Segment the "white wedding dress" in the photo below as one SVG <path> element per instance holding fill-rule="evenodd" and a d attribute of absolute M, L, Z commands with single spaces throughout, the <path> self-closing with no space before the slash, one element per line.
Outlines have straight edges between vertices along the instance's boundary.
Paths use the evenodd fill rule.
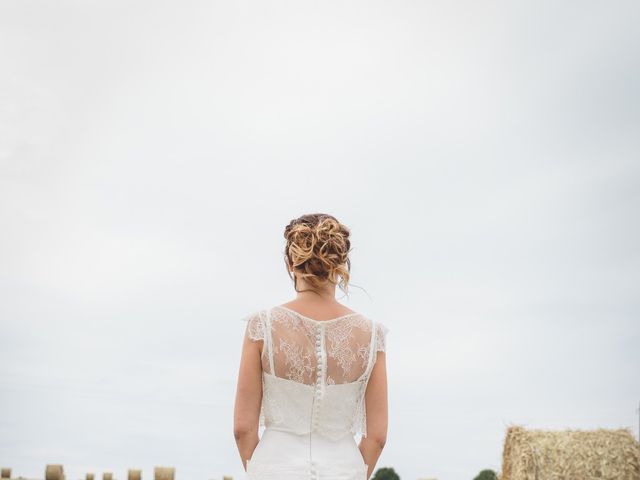
<path fill-rule="evenodd" d="M 366 436 L 365 390 L 379 351 L 385 351 L 388 327 L 356 312 L 329 320 L 314 320 L 282 305 L 253 312 L 242 319 L 247 322 L 246 333 L 251 340 L 264 342 L 262 353 L 262 383 L 263 391 L 259 422 L 265 429 L 251 458 L 247 460 L 246 480 L 367 480 L 367 468 L 354 437 L 358 433 Z"/>

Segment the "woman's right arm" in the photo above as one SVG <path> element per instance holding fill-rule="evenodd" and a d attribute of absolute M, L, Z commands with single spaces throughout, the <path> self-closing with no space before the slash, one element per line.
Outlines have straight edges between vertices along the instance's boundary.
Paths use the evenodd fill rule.
<path fill-rule="evenodd" d="M 366 423 L 367 436 L 362 437 L 359 444 L 359 448 L 363 457 L 364 461 L 368 466 L 367 478 L 370 478 L 380 455 L 385 445 L 387 436 L 388 420 L 387 378 L 386 369 L 386 355 L 384 351 L 379 351 L 373 368 L 371 373 L 365 393 Z"/>
<path fill-rule="evenodd" d="M 263 341 L 255 341 L 249 337 L 249 327 L 245 333 L 243 342 L 238 377 L 234 411 L 234 435 L 243 465 L 246 472 L 246 460 L 250 459 L 259 441 L 258 431 L 259 427 L 259 418 L 262 396 L 262 379 L 261 352 Z"/>

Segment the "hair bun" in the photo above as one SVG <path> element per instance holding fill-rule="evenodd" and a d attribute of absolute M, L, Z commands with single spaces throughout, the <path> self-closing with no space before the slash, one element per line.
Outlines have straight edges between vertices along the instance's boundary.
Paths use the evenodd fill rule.
<path fill-rule="evenodd" d="M 285 228 L 284 236 L 287 242 L 285 253 L 290 264 L 299 276 L 316 288 L 327 281 L 340 286 L 346 294 L 347 285 L 349 280 L 350 262 L 348 255 L 350 251 L 350 230 L 333 216 L 326 214 L 307 214 L 291 221 Z"/>

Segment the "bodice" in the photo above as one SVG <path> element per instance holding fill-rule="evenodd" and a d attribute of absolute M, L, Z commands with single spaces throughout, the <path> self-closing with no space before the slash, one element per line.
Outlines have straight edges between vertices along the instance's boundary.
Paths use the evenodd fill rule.
<path fill-rule="evenodd" d="M 316 432 L 336 441 L 347 434 L 361 433 L 366 437 L 366 409 L 364 396 L 370 375 L 377 358 L 377 352 L 385 351 L 387 327 L 359 313 L 348 314 L 331 320 L 314 320 L 286 307 L 276 306 L 254 312 L 243 319 L 247 321 L 246 335 L 253 341 L 262 341 L 262 382 L 263 392 L 260 413 L 260 426 L 301 434 Z"/>

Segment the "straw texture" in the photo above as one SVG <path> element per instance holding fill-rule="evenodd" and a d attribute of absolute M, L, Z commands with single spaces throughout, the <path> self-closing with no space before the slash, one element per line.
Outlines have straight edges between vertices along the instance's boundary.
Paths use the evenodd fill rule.
<path fill-rule="evenodd" d="M 502 469 L 498 480 L 640 480 L 640 445 L 629 429 L 565 430 L 561 431 L 527 430 L 520 426 L 510 426 L 507 430 L 503 450 Z"/>

